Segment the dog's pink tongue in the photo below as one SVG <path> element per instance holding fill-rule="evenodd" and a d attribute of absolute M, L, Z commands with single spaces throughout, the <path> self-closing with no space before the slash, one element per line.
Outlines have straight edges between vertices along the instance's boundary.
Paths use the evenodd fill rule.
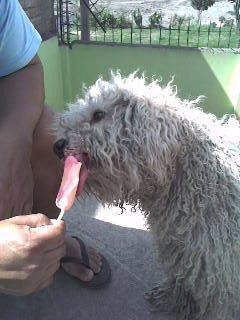
<path fill-rule="evenodd" d="M 56 204 L 61 210 L 65 211 L 69 210 L 72 206 L 75 198 L 79 183 L 79 178 L 81 175 L 80 171 L 82 166 L 82 163 L 78 161 L 75 157 L 70 155 L 66 158 L 64 166 L 64 171 L 62 180 L 61 184 L 56 200 Z M 83 184 L 81 181 L 81 189 L 83 188 Z M 86 179 L 86 177 L 84 181 L 85 183 Z"/>
<path fill-rule="evenodd" d="M 77 196 L 80 196 L 83 190 L 83 188 L 88 176 L 88 170 L 84 163 L 83 161 L 80 173 L 78 186 L 77 189 Z"/>

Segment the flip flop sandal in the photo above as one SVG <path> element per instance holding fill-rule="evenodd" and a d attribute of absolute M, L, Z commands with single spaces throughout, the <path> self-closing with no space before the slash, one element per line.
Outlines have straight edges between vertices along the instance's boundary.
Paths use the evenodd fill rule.
<path fill-rule="evenodd" d="M 94 273 L 94 276 L 92 280 L 86 282 L 81 280 L 75 276 L 71 275 L 68 273 L 62 268 L 67 274 L 77 279 L 80 284 L 80 286 L 87 288 L 95 289 L 102 288 L 108 284 L 110 282 L 111 278 L 111 271 L 110 266 L 108 262 L 105 257 L 100 254 L 102 264 L 101 269 L 99 273 Z M 84 242 L 82 240 L 75 236 L 71 237 L 75 239 L 78 241 L 80 248 L 82 258 L 72 257 L 67 257 L 69 256 L 64 257 L 59 261 L 62 263 L 74 263 L 82 265 L 90 269 L 94 272 L 90 266 L 89 262 L 89 258 L 87 252 Z"/>

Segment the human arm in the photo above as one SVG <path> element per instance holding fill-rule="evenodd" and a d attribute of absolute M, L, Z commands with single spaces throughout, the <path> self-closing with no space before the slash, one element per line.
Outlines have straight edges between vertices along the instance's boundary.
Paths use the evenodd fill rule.
<path fill-rule="evenodd" d="M 2 136 L 6 131 L 6 137 L 8 137 L 9 132 L 13 131 L 15 134 L 15 140 L 21 140 L 27 143 L 30 147 L 32 143 L 32 138 L 34 130 L 43 110 L 44 96 L 43 71 L 42 65 L 38 55 L 35 55 L 33 59 L 23 68 L 14 73 L 0 79 L 0 99 L 1 103 L 0 114 L 0 131 Z M 13 137 L 11 136 L 12 140 L 14 141 Z"/>
<path fill-rule="evenodd" d="M 35 215 L 17 216 L 0 222 L 0 293 L 22 296 L 44 289 L 52 283 L 54 273 L 58 270 L 60 264 L 60 260 L 65 254 L 65 227 L 63 222 L 52 224 L 50 220 L 45 216 L 41 214 L 33 214 Z"/>
<path fill-rule="evenodd" d="M 1 219 L 18 214 L 31 212 L 33 186 L 31 162 L 30 164 L 32 145 L 33 133 L 42 112 L 44 96 L 43 75 L 42 65 L 39 58 L 36 55 L 27 66 L 16 72 L 0 79 L 0 99 L 1 103 L 0 112 L 0 142 L 2 155 L 0 173 L 0 192 L 1 196 L 0 207 L 0 217 Z M 3 216 L 5 211 L 8 216 Z"/>
<path fill-rule="evenodd" d="M 30 161 L 32 149 L 33 132 L 42 112 L 43 104 L 43 72 L 41 62 L 36 54 L 41 42 L 41 38 L 22 9 L 18 0 L 2 0 L 0 3 L 0 137 L 1 153 L 0 180 L 0 220 L 18 214 L 29 213 L 32 208 L 32 201 L 33 185 L 31 165 Z"/>

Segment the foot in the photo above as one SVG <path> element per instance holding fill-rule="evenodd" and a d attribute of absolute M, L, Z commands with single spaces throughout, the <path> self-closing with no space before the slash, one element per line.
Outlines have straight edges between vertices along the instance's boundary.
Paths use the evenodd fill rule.
<path fill-rule="evenodd" d="M 88 282 L 92 280 L 95 274 L 99 273 L 101 269 L 102 264 L 100 255 L 98 254 L 96 250 L 91 247 L 87 246 L 86 247 L 87 253 L 88 253 L 90 269 L 81 265 L 74 263 L 63 263 L 61 264 L 64 270 L 71 275 L 78 278 L 82 281 Z M 79 244 L 76 239 L 72 238 L 73 237 L 66 236 L 65 243 L 66 241 L 66 256 L 80 258 L 81 260 L 81 253 Z"/>

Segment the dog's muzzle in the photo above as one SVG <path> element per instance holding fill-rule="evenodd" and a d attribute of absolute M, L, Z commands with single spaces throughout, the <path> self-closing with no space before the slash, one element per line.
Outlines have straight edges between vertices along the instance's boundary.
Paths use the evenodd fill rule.
<path fill-rule="evenodd" d="M 64 152 L 68 145 L 68 143 L 66 139 L 63 138 L 58 140 L 54 143 L 53 148 L 54 153 L 59 157 L 59 159 L 65 158 L 64 157 Z"/>

